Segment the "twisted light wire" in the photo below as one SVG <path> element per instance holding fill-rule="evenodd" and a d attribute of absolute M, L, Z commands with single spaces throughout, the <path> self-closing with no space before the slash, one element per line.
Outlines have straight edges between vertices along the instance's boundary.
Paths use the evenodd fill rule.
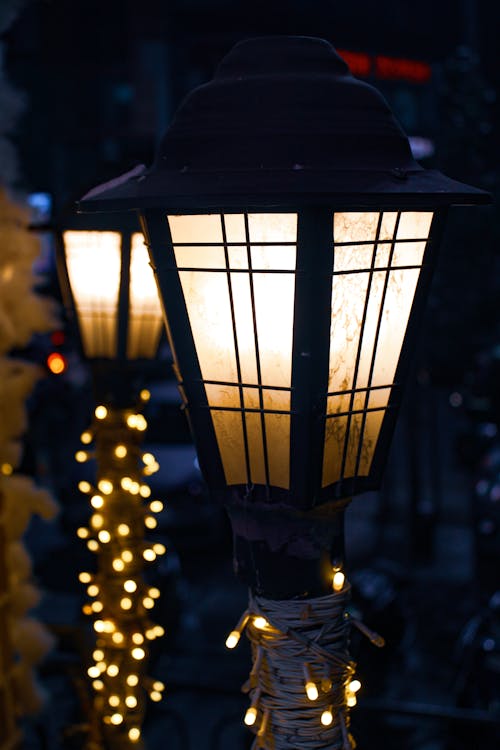
<path fill-rule="evenodd" d="M 353 677 L 355 665 L 348 652 L 348 641 L 350 625 L 346 610 L 350 594 L 350 585 L 346 582 L 341 591 L 322 597 L 304 600 L 271 600 L 251 595 L 246 631 L 252 647 L 254 665 L 243 690 L 248 693 L 256 713 L 254 722 L 250 727 L 256 736 L 251 750 L 353 750 L 355 743 L 349 732 L 349 685 Z M 310 700 L 305 684 L 316 686 L 317 698 Z M 325 712 L 330 723 L 326 724 L 321 720 Z"/>

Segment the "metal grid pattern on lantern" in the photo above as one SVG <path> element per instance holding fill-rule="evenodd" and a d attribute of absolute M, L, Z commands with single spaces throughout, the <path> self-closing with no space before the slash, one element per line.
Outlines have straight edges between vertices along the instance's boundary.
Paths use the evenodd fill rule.
<path fill-rule="evenodd" d="M 205 403 L 191 403 L 190 384 L 180 363 L 189 409 L 209 409 L 227 485 L 261 485 L 290 491 L 294 481 L 291 456 L 303 426 L 300 420 L 301 403 L 292 394 L 300 377 L 301 357 L 309 357 L 293 334 L 295 309 L 311 259 L 305 257 L 310 239 L 304 238 L 304 221 L 300 213 L 265 213 L 168 215 L 174 257 L 204 388 Z M 325 489 L 344 480 L 369 477 L 384 418 L 391 403 L 399 358 L 423 262 L 433 216 L 433 211 L 339 212 L 327 212 L 329 228 L 317 242 L 326 285 L 317 291 L 331 307 L 329 329 L 323 332 L 322 374 L 309 387 L 311 399 L 319 405 L 315 428 L 322 456 L 321 487 Z M 298 242 L 298 224 L 303 226 Z"/>

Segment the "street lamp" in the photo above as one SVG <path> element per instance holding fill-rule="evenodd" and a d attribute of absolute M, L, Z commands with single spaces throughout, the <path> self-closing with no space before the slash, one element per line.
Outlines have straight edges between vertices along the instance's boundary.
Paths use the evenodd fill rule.
<path fill-rule="evenodd" d="M 348 652 L 345 607 L 350 589 L 342 569 L 343 544 L 342 513 L 352 495 L 379 487 L 418 321 L 448 206 L 488 202 L 487 194 L 421 167 L 413 160 L 407 139 L 378 91 L 354 78 L 328 41 L 303 37 L 249 39 L 236 46 L 221 63 L 213 81 L 189 94 L 165 135 L 152 168 L 107 190 L 95 191 L 80 203 L 81 211 L 138 210 L 166 314 L 179 385 L 188 412 L 203 473 L 212 492 L 226 503 L 234 529 L 236 569 L 251 588 L 250 606 L 226 642 L 234 648 L 245 625 L 253 645 L 254 664 L 248 685 L 252 702 L 244 720 L 257 734 L 254 747 L 350 747 L 348 710 L 359 687 Z"/>
<path fill-rule="evenodd" d="M 142 745 L 141 730 L 147 692 L 153 700 L 160 700 L 163 684 L 145 676 L 149 641 L 163 634 L 163 628 L 151 622 L 150 615 L 160 592 L 144 579 L 144 566 L 165 551 L 164 545 L 148 543 L 144 531 L 158 525 L 153 514 L 163 508 L 160 500 L 151 500 L 151 491 L 144 478 L 159 468 L 152 454 L 143 452 L 141 446 L 147 425 L 141 410 L 150 393 L 139 385 L 144 369 L 155 359 L 162 330 L 161 309 L 144 239 L 137 223 L 120 216 L 117 221 L 96 221 L 87 217 L 73 217 L 64 229 L 59 247 L 59 271 L 67 308 L 76 314 L 82 352 L 91 365 L 98 402 L 92 427 L 81 435 L 82 448 L 74 456 L 81 464 L 95 456 L 97 467 L 95 484 L 81 480 L 78 489 L 89 497 L 91 514 L 88 526 L 79 528 L 77 534 L 97 556 L 97 573 L 83 571 L 78 575 L 90 599 L 83 607 L 84 613 L 92 617 L 96 638 L 92 662 L 87 670 L 94 690 L 93 711 L 90 732 L 93 743 L 116 748 Z"/>

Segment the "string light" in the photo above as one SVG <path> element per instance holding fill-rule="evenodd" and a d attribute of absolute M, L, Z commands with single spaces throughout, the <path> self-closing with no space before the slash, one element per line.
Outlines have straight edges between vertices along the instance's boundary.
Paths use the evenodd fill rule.
<path fill-rule="evenodd" d="M 143 402 L 147 402 L 149 401 L 151 397 L 151 392 L 147 389 L 142 389 L 140 392 L 140 398 Z"/>
<path fill-rule="evenodd" d="M 333 568 L 333 589 L 335 592 L 339 592 L 343 589 L 345 581 L 345 575 L 341 570 Z"/>
<path fill-rule="evenodd" d="M 316 701 L 319 696 L 318 688 L 314 681 L 313 681 L 309 664 L 303 664 L 303 669 L 305 685 L 305 689 L 307 696 L 310 701 Z"/>
<path fill-rule="evenodd" d="M 241 635 L 249 619 L 250 615 L 248 611 L 245 611 L 238 622 L 234 629 L 230 632 L 226 640 L 225 644 L 228 649 L 233 649 L 238 645 Z"/>
<path fill-rule="evenodd" d="M 89 528 L 81 526 L 76 533 L 97 556 L 98 570 L 96 576 L 84 571 L 78 575 L 92 601 L 83 604 L 83 611 L 95 618 L 93 624 L 98 643 L 92 654 L 95 663 L 87 669 L 93 688 L 100 696 L 94 707 L 107 732 L 116 731 L 115 726 L 132 742 L 137 743 L 141 737 L 140 724 L 145 708 L 136 691 L 141 682 L 148 655 L 149 641 L 164 634 L 163 627 L 149 623 L 148 614 L 161 594 L 159 589 L 148 585 L 142 575 L 141 567 L 166 551 L 165 545 L 158 543 L 144 545 L 144 531 L 157 526 L 157 520 L 148 513 L 142 516 L 142 501 L 151 497 L 151 489 L 140 479 L 142 472 L 139 447 L 147 423 L 142 415 L 101 405 L 95 409 L 95 438 L 97 465 L 96 490 L 89 481 L 81 480 L 78 484 L 79 490 L 88 495 L 91 509 Z M 151 700 L 160 700 L 164 684 L 157 680 L 152 683 Z M 147 508 L 151 513 L 162 511 L 163 503 L 159 500 L 152 500 Z M 76 460 L 82 463 L 91 456 L 86 450 L 76 452 Z M 82 434 L 82 444 L 89 445 L 94 438 L 89 430 Z M 156 469 L 158 464 L 154 456 L 146 453 L 146 464 Z M 132 617 L 135 624 L 131 633 L 130 626 Z M 120 464 L 126 466 L 126 471 L 120 470 Z M 110 734 L 110 747 L 115 742 Z"/>
<path fill-rule="evenodd" d="M 91 498 L 90 502 L 93 508 L 97 509 L 101 509 L 103 507 L 104 503 L 104 499 L 99 495 L 95 495 Z"/>
<path fill-rule="evenodd" d="M 333 715 L 332 708 L 330 705 L 321 715 L 321 724 L 324 726 L 329 726 L 332 724 L 333 720 Z"/>
<path fill-rule="evenodd" d="M 162 511 L 164 507 L 163 503 L 159 500 L 153 500 L 150 504 L 150 510 L 155 513 L 158 513 Z"/>

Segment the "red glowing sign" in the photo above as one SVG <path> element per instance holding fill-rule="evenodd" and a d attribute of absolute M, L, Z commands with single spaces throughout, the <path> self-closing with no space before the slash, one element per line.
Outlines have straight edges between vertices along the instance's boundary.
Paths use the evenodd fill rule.
<path fill-rule="evenodd" d="M 354 75 L 364 77 L 372 76 L 387 80 L 404 80 L 413 83 L 421 84 L 430 81 L 432 74 L 432 68 L 427 62 L 377 55 L 370 55 L 366 53 L 339 50 L 339 53 L 346 62 Z"/>

